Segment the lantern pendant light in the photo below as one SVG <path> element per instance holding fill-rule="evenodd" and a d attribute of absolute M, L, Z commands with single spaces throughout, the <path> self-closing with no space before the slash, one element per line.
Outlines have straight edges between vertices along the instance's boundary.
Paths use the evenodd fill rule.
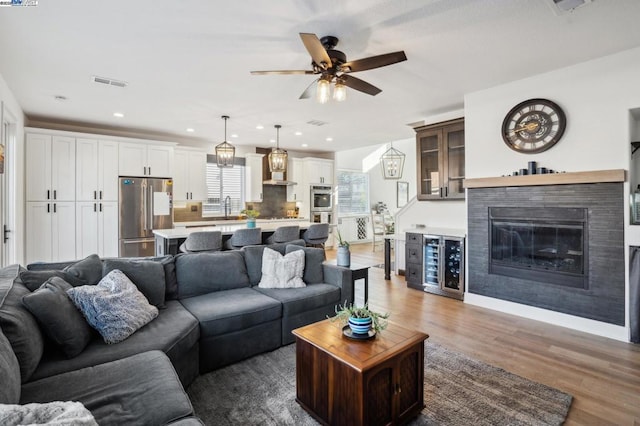
<path fill-rule="evenodd" d="M 391 147 L 381 156 L 380 161 L 382 171 L 384 179 L 399 179 L 402 177 L 403 169 L 405 158 L 405 154 L 404 154 L 393 147 L 391 142 Z"/>
<path fill-rule="evenodd" d="M 271 151 L 268 156 L 268 160 L 270 171 L 273 173 L 285 172 L 286 171 L 288 155 L 286 151 L 279 148 L 279 129 L 283 126 L 279 125 L 275 125 L 276 131 L 277 131 L 276 148 Z"/>
<path fill-rule="evenodd" d="M 235 147 L 228 142 L 227 141 L 227 121 L 229 118 L 229 116 L 223 116 L 220 118 L 224 119 L 225 125 L 225 132 L 224 141 L 216 146 L 215 150 L 217 162 L 218 167 L 223 168 L 230 168 L 234 166 L 235 152 Z"/>

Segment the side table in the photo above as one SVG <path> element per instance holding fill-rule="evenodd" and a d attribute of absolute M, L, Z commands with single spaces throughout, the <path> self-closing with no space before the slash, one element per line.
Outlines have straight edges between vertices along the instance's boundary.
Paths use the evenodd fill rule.
<path fill-rule="evenodd" d="M 366 304 L 368 301 L 368 271 L 371 265 L 360 264 L 351 262 L 350 266 L 346 267 L 352 271 L 352 291 L 354 298 L 355 303 L 355 282 L 360 279 L 364 279 L 364 303 Z M 337 261 L 335 259 L 331 260 L 325 261 L 325 263 L 333 265 L 337 265 Z"/>

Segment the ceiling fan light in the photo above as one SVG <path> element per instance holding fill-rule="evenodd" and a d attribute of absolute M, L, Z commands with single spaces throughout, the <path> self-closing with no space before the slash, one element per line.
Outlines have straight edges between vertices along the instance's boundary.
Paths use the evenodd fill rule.
<path fill-rule="evenodd" d="M 318 103 L 324 104 L 328 102 L 330 95 L 330 81 L 323 79 L 319 79 L 317 86 L 317 92 L 316 94 Z"/>
<path fill-rule="evenodd" d="M 226 124 L 229 117 L 227 116 L 220 117 L 225 120 L 225 137 L 223 142 L 215 146 L 215 150 L 217 166 L 220 168 L 230 168 L 234 166 L 235 158 L 235 147 L 226 141 L 227 137 L 227 132 Z"/>
<path fill-rule="evenodd" d="M 382 173 L 384 179 L 400 179 L 402 176 L 405 158 L 405 154 L 397 150 L 391 146 L 389 150 L 388 150 L 381 156 L 380 161 Z"/>
<path fill-rule="evenodd" d="M 333 95 L 333 99 L 338 102 L 341 102 L 346 100 L 347 96 L 347 92 L 346 87 L 343 82 L 339 81 L 335 84 Z"/>

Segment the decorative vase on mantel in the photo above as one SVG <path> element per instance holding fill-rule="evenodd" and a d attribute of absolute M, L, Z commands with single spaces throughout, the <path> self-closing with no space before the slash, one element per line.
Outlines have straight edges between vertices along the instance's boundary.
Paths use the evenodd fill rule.
<path fill-rule="evenodd" d="M 336 258 L 336 262 L 337 266 L 349 267 L 350 265 L 350 251 L 349 246 L 338 246 Z"/>

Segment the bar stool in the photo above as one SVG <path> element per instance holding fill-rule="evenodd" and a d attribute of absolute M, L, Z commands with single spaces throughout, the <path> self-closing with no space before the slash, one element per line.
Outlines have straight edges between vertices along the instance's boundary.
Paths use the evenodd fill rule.
<path fill-rule="evenodd" d="M 222 235 L 221 231 L 199 231 L 190 233 L 185 241 L 179 247 L 180 251 L 186 253 L 208 251 L 218 251 L 222 249 Z"/>
<path fill-rule="evenodd" d="M 234 231 L 231 237 L 227 240 L 225 244 L 225 248 L 230 249 L 238 249 L 248 245 L 257 245 L 261 244 L 261 228 L 244 228 L 242 229 L 238 229 Z"/>
<path fill-rule="evenodd" d="M 299 226 L 295 225 L 296 226 L 282 226 L 277 228 L 273 234 L 266 239 L 266 244 L 283 243 L 292 241 L 300 238 L 300 230 Z"/>
<path fill-rule="evenodd" d="M 327 241 L 329 233 L 329 223 L 319 223 L 310 225 L 308 229 L 303 233 L 302 238 L 304 239 L 307 246 L 318 246 L 324 249 L 324 243 Z"/>

